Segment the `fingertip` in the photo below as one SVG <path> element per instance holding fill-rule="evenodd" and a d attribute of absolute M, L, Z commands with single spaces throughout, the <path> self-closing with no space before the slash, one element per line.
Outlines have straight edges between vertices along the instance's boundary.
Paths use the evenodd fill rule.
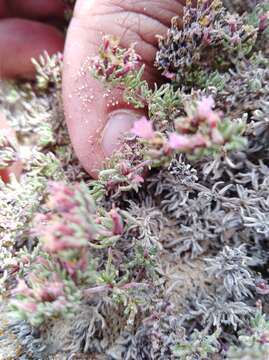
<path fill-rule="evenodd" d="M 105 161 L 119 146 L 119 139 L 125 131 L 129 130 L 133 123 L 132 112 L 128 110 L 128 105 L 123 101 L 122 90 L 114 89 L 111 91 L 105 87 L 100 81 L 95 79 L 91 76 L 90 69 L 91 59 L 98 54 L 98 48 L 102 38 L 102 34 L 91 29 L 78 19 L 74 18 L 69 28 L 65 45 L 64 60 L 63 83 L 63 97 L 66 120 L 73 146 L 74 149 L 84 169 L 92 176 L 96 178 L 99 170 L 103 168 Z"/>
<path fill-rule="evenodd" d="M 38 58 L 45 50 L 50 54 L 52 54 L 62 50 L 64 45 L 64 37 L 61 32 L 52 26 L 33 21 L 20 19 L 15 19 L 5 19 L 0 21 L 0 78 L 4 79 L 9 78 L 34 78 L 35 70 L 31 60 L 33 58 Z"/>
<path fill-rule="evenodd" d="M 6 12 L 6 9 L 5 4 L 3 0 L 0 0 L 0 19 L 4 17 Z"/>
<path fill-rule="evenodd" d="M 3 11 L 5 11 L 5 16 L 11 17 L 12 16 L 21 17 L 29 19 L 45 19 L 51 17 L 58 17 L 63 18 L 64 16 L 65 7 L 62 0 L 8 0 L 5 6 L 3 2 Z M 0 3 L 0 11 L 1 9 L 1 1 Z"/>
<path fill-rule="evenodd" d="M 102 141 L 103 150 L 106 157 L 110 157 L 115 151 L 120 150 L 121 145 L 121 141 L 123 137 L 133 126 L 136 120 L 142 117 L 141 112 L 139 112 L 127 109 L 119 109 L 114 111 L 113 111 L 108 115 L 108 119 L 105 127 L 103 132 Z"/>

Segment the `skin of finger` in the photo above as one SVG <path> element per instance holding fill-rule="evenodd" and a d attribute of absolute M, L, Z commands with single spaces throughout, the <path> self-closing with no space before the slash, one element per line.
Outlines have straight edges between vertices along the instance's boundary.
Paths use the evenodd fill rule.
<path fill-rule="evenodd" d="M 38 19 L 42 19 L 50 17 L 63 17 L 64 13 L 64 4 L 62 0 L 4 0 L 0 0 L 0 17 L 9 17 L 14 16 L 27 18 Z"/>
<path fill-rule="evenodd" d="M 117 92 L 107 93 L 99 82 L 91 77 L 88 68 L 92 57 L 96 56 L 103 35 L 110 34 L 118 37 L 123 47 L 129 47 L 133 42 L 137 42 L 136 49 L 148 66 L 148 69 L 152 68 L 156 52 L 155 34 L 166 35 L 167 28 L 164 18 L 164 11 L 168 12 L 167 18 L 174 15 L 175 6 L 179 2 L 172 1 L 167 3 L 173 4 L 170 10 L 165 4 L 165 9 L 161 12 L 159 7 L 154 7 L 154 3 L 161 7 L 161 1 L 150 0 L 140 1 L 140 6 L 148 7 L 153 14 L 140 13 L 141 10 L 120 8 L 114 1 L 90 1 L 78 0 L 76 6 L 75 15 L 70 25 L 65 46 L 65 58 L 63 82 L 63 95 L 66 118 L 73 145 L 76 152 L 84 168 L 92 175 L 96 175 L 96 170 L 100 168 L 105 157 L 102 148 L 102 136 L 109 112 L 115 109 L 128 107 L 122 100 L 122 94 Z M 145 77 L 151 81 L 156 73 L 148 71 Z M 162 18 L 157 19 L 160 13 Z"/>
<path fill-rule="evenodd" d="M 34 78 L 35 71 L 30 58 L 38 58 L 45 50 L 50 54 L 60 51 L 62 51 L 64 44 L 64 37 L 57 29 L 52 26 L 33 21 L 13 18 L 9 19 L 4 19 L 0 21 L 0 78 L 18 78 L 16 77 L 30 78 Z"/>
<path fill-rule="evenodd" d="M 0 19 L 4 17 L 6 12 L 5 0 L 0 0 Z"/>

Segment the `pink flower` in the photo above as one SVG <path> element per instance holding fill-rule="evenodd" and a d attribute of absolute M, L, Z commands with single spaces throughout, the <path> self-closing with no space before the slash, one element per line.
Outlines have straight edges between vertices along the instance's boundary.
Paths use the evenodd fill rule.
<path fill-rule="evenodd" d="M 117 68 L 117 65 L 115 64 L 111 64 L 113 65 L 109 66 L 105 72 L 106 79 L 108 79 L 113 73 Z"/>
<path fill-rule="evenodd" d="M 24 302 L 17 300 L 12 300 L 11 304 L 18 308 L 20 310 L 32 313 L 37 311 L 37 304 L 36 304 L 32 302 Z"/>
<path fill-rule="evenodd" d="M 256 290 L 258 294 L 264 295 L 268 295 L 269 293 L 269 288 L 268 283 L 264 280 L 259 281 L 256 285 Z"/>
<path fill-rule="evenodd" d="M 259 21 L 259 31 L 262 32 L 269 26 L 269 13 L 266 13 L 268 14 L 262 15 L 260 16 Z"/>
<path fill-rule="evenodd" d="M 45 251 L 52 254 L 55 253 L 70 249 L 79 249 L 83 246 L 80 241 L 78 241 L 75 237 L 69 236 L 67 237 L 63 234 L 56 236 L 54 232 L 58 232 L 59 229 L 57 225 L 51 227 L 51 232 L 46 233 L 43 240 L 43 247 L 44 251 Z"/>
<path fill-rule="evenodd" d="M 116 75 L 116 79 L 117 78 L 123 77 L 129 73 L 134 70 L 135 66 L 135 64 L 130 62 L 131 63 L 127 63 L 120 71 L 116 72 L 115 77 Z"/>
<path fill-rule="evenodd" d="M 172 133 L 169 135 L 169 139 L 168 143 L 170 147 L 171 148 L 175 150 L 190 148 L 191 146 L 189 137 L 183 135 L 175 134 L 177 133 Z"/>
<path fill-rule="evenodd" d="M 237 29 L 237 21 L 236 17 L 232 15 L 228 21 L 228 23 L 231 33 L 235 33 Z"/>
<path fill-rule="evenodd" d="M 125 160 L 124 160 L 120 162 L 118 166 L 121 174 L 125 176 L 129 174 L 131 170 L 131 166 L 129 162 Z"/>
<path fill-rule="evenodd" d="M 67 196 L 72 197 L 74 196 L 74 191 L 64 183 L 62 182 L 51 181 L 49 184 L 49 188 L 52 195 L 56 195 L 59 193 L 63 194 Z"/>
<path fill-rule="evenodd" d="M 116 209 L 112 209 L 110 212 L 110 215 L 112 219 L 113 223 L 113 227 L 112 231 L 114 235 L 120 235 L 122 234 L 124 229 L 122 219 L 120 215 L 118 213 Z"/>
<path fill-rule="evenodd" d="M 37 256 L 36 261 L 36 263 L 41 265 L 47 269 L 50 269 L 51 268 L 50 264 L 48 260 L 41 256 Z"/>
<path fill-rule="evenodd" d="M 49 301 L 49 302 L 53 301 L 59 297 L 64 295 L 64 290 L 63 292 L 64 284 L 61 282 L 47 282 L 43 287 L 36 290 L 36 294 L 40 300 L 41 299 L 43 301 Z"/>
<path fill-rule="evenodd" d="M 74 190 L 69 187 L 65 184 L 61 182 L 50 182 L 49 186 L 50 186 L 51 197 L 50 198 L 50 203 L 51 207 L 59 210 L 60 211 L 67 212 L 71 210 L 77 205 L 77 201 L 74 199 L 75 195 L 75 194 Z"/>
<path fill-rule="evenodd" d="M 176 74 L 168 71 L 169 70 L 166 70 L 161 74 L 168 79 L 173 80 L 176 78 Z"/>
<path fill-rule="evenodd" d="M 199 102 L 198 103 L 197 112 L 199 117 L 203 118 L 207 118 L 212 112 L 212 108 L 214 105 L 215 104 L 213 99 L 211 96 L 207 98 L 205 97 Z"/>
<path fill-rule="evenodd" d="M 222 135 L 217 128 L 214 128 L 212 131 L 211 136 L 214 143 L 217 144 L 222 145 L 224 143 L 224 139 Z"/>
<path fill-rule="evenodd" d="M 236 45 L 240 44 L 241 40 L 239 34 L 235 34 L 231 39 L 231 43 L 236 46 Z"/>
<path fill-rule="evenodd" d="M 107 51 L 111 44 L 111 42 L 108 36 L 104 36 L 103 39 L 103 45 L 104 51 Z"/>
<path fill-rule="evenodd" d="M 150 140 L 151 139 L 154 137 L 154 131 L 152 125 L 152 124 L 146 117 L 142 117 L 141 119 L 135 122 L 133 128 L 131 129 L 131 133 L 132 133 L 139 137 Z"/>
<path fill-rule="evenodd" d="M 130 62 L 134 65 L 138 64 L 141 59 L 143 59 L 139 55 L 135 53 L 134 48 L 129 48 L 125 53 L 123 59 L 123 63 L 126 64 Z"/>
<path fill-rule="evenodd" d="M 54 301 L 52 305 L 55 311 L 59 311 L 63 310 L 66 306 L 67 305 L 67 301 L 63 299 L 58 299 Z"/>
<path fill-rule="evenodd" d="M 29 288 L 23 279 L 18 279 L 17 287 L 12 291 L 12 295 L 16 295 L 31 296 L 33 295 L 33 291 Z"/>
<path fill-rule="evenodd" d="M 144 183 L 145 179 L 141 176 L 137 174 L 133 175 L 132 174 L 131 179 L 134 184 L 139 184 Z"/>
<path fill-rule="evenodd" d="M 206 140 L 203 135 L 198 133 L 199 134 L 192 135 L 189 140 L 189 147 L 193 149 L 198 147 L 202 147 L 206 146 L 207 143 Z"/>
<path fill-rule="evenodd" d="M 211 112 L 207 117 L 207 119 L 208 123 L 211 128 L 215 128 L 216 127 L 219 120 L 219 117 L 217 113 L 213 112 Z"/>
<path fill-rule="evenodd" d="M 81 255 L 78 262 L 77 263 L 77 269 L 81 271 L 81 272 L 85 272 L 87 270 L 89 262 L 89 257 L 87 252 L 83 252 L 85 253 Z"/>
<path fill-rule="evenodd" d="M 210 45 L 211 41 L 211 35 L 209 31 L 207 31 L 209 30 L 205 31 L 203 37 L 203 41 L 206 45 Z"/>

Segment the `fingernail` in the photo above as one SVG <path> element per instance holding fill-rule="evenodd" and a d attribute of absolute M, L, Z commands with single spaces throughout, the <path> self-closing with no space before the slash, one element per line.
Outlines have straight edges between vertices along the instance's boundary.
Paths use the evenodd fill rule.
<path fill-rule="evenodd" d="M 120 145 L 120 141 L 123 134 L 128 132 L 133 126 L 134 122 L 138 120 L 142 117 L 142 114 L 131 110 L 125 109 L 120 109 L 110 113 L 108 120 L 103 132 L 103 149 L 106 156 L 111 156 L 115 150 L 119 149 Z"/>

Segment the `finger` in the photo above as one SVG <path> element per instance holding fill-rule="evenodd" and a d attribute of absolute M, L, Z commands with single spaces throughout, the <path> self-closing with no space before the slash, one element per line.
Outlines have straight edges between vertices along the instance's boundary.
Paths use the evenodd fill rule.
<path fill-rule="evenodd" d="M 0 20 L 3 16 L 4 17 L 6 10 L 5 4 L 5 0 L 0 0 Z"/>
<path fill-rule="evenodd" d="M 45 50 L 50 54 L 63 50 L 64 39 L 62 34 L 56 29 L 48 25 L 32 21 L 12 18 L 13 19 L 4 19 L 0 21 L 0 78 L 15 78 L 19 77 L 24 78 L 30 78 L 34 77 L 34 68 L 31 62 L 31 58 L 38 58 Z"/>
<path fill-rule="evenodd" d="M 38 19 L 43 19 L 51 17 L 63 17 L 64 13 L 64 5 L 62 0 L 22 0 L 24 1 L 18 0 L 0 0 L 0 17 L 8 17 L 13 16 L 29 18 Z"/>
<path fill-rule="evenodd" d="M 104 160 L 118 145 L 118 138 L 121 133 L 131 127 L 135 119 L 142 115 L 125 110 L 129 107 L 122 101 L 122 94 L 118 92 L 108 96 L 100 83 L 91 77 L 87 68 L 90 59 L 97 55 L 99 46 L 103 35 L 110 34 L 118 37 L 121 41 L 121 46 L 128 48 L 132 43 L 137 42 L 136 49 L 147 66 L 145 77 L 150 81 L 156 80 L 156 73 L 152 69 L 157 47 L 156 34 L 165 35 L 172 16 L 180 13 L 181 9 L 179 2 L 175 0 L 148 0 L 136 2 L 132 0 L 104 1 L 97 0 L 89 2 L 82 0 L 78 0 L 75 11 L 75 15 L 69 28 L 65 49 L 65 57 L 63 84 L 63 97 L 67 123 L 74 148 L 82 164 L 89 173 L 96 175 L 96 170 L 100 168 Z"/>

